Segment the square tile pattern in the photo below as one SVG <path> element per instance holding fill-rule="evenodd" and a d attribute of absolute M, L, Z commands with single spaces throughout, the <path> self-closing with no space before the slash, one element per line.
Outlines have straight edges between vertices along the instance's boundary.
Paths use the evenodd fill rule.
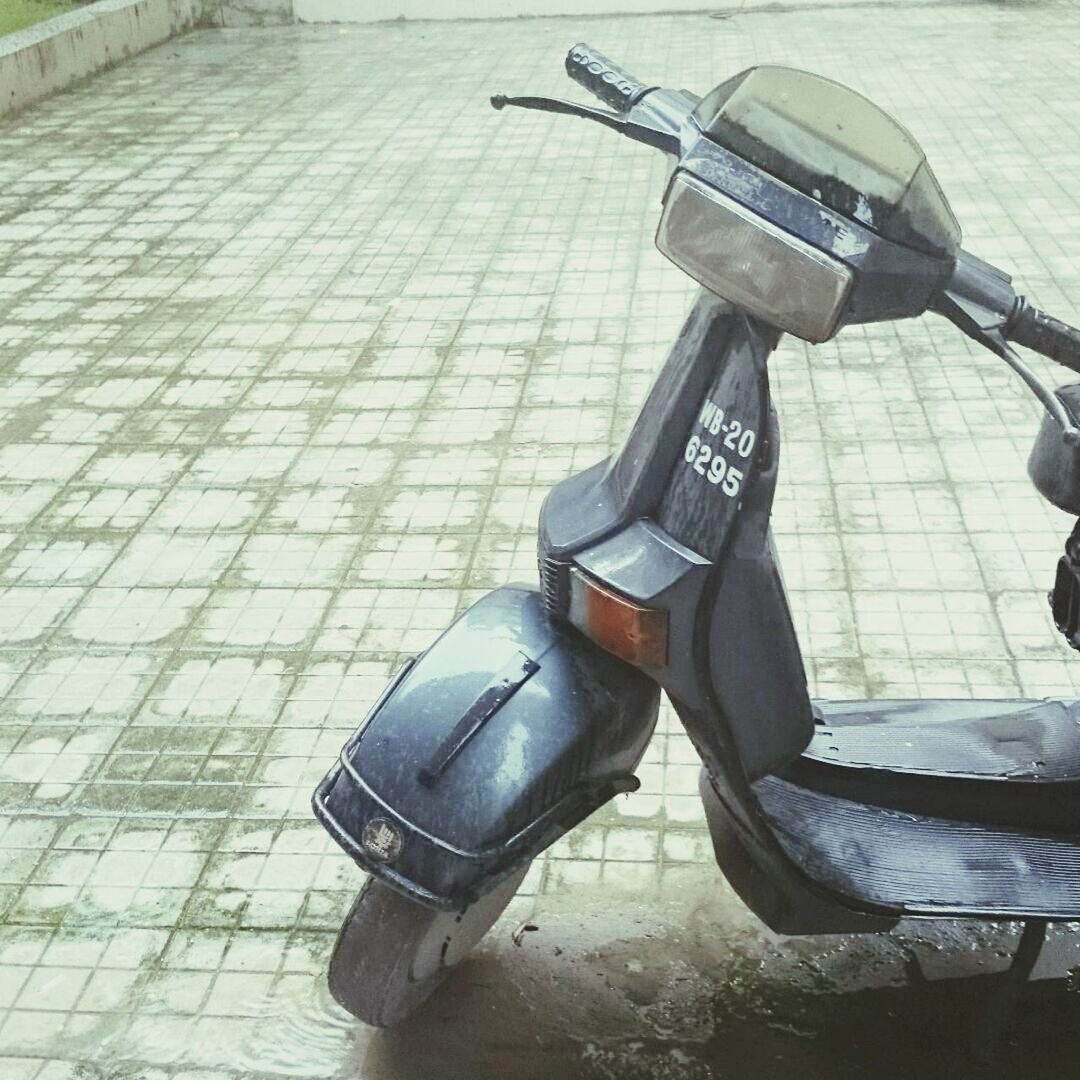
<path fill-rule="evenodd" d="M 966 4 L 603 19 L 558 19 L 200 32 L 175 40 L 0 126 L 0 1077 L 12 1079 L 338 1075 L 354 1036 L 320 986 L 330 944 L 361 877 L 309 815 L 309 792 L 393 669 L 489 587 L 534 575 L 535 513 L 548 486 L 617 446 L 693 299 L 693 285 L 652 248 L 665 165 L 657 156 L 575 119 L 490 111 L 492 91 L 577 94 L 561 74 L 564 49 L 583 36 L 645 77 L 702 90 L 755 62 L 800 65 L 856 87 L 900 118 L 923 144 L 975 253 L 1010 270 L 1038 305 L 1077 322 L 1080 220 L 1080 17 L 1069 3 L 1026 6 Z M 811 684 L 820 697 L 1073 694 L 1080 668 L 1052 631 L 1044 596 L 1069 520 L 1039 500 L 1024 475 L 1039 412 L 1010 373 L 939 319 L 855 328 L 815 350 L 785 339 L 771 369 L 786 442 L 774 521 Z M 585 884 L 656 894 L 711 855 L 695 791 L 696 757 L 667 711 L 632 795 L 608 806 L 536 863 L 511 914 Z"/>

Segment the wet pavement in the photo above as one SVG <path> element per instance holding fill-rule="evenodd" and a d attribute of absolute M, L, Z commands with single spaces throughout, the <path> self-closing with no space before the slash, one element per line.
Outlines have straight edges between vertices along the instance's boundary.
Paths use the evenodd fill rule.
<path fill-rule="evenodd" d="M 309 792 L 393 669 L 482 591 L 511 578 L 533 579 L 535 514 L 547 486 L 617 445 L 692 300 L 693 287 L 651 248 L 664 162 L 574 119 L 491 112 L 491 91 L 575 92 L 560 74 L 564 49 L 582 36 L 642 75 L 700 90 L 757 61 L 801 65 L 852 85 L 896 114 L 924 145 L 975 253 L 1011 270 L 1037 304 L 1077 322 L 1080 220 L 1080 17 L 1072 4 L 963 4 L 634 18 L 205 31 L 168 44 L 0 126 L 0 1074 L 3 1080 L 222 1080 L 227 1077 L 489 1078 L 954 1077 L 986 987 L 1015 931 L 786 943 L 758 927 L 718 877 L 702 822 L 693 751 L 667 713 L 640 773 L 642 790 L 611 804 L 538 862 L 492 940 L 402 1033 L 371 1034 L 330 1003 L 320 975 L 361 876 L 309 816 Z M 1044 597 L 1069 522 L 1032 492 L 1023 469 L 1038 414 L 1013 377 L 939 319 L 852 329 L 815 351 L 786 340 L 771 367 L 786 442 L 775 526 L 813 688 L 820 697 L 1074 694 L 1080 667 L 1053 635 Z M 1034 988 L 993 1076 L 1069 1076 L 1080 1052 L 1080 998 L 1055 982 Z M 526 916 L 540 927 L 514 946 L 510 933 Z"/>

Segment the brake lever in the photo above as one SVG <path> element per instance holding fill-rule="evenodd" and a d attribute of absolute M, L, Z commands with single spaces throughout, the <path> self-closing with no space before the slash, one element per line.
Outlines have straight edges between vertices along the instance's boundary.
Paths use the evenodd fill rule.
<path fill-rule="evenodd" d="M 508 105 L 533 110 L 574 116 L 595 121 L 633 140 L 675 156 L 679 154 L 679 137 L 675 130 L 669 127 L 662 115 L 654 113 L 641 103 L 633 105 L 627 114 L 601 109 L 567 100 L 535 96 L 509 96 L 497 93 L 490 98 L 491 105 L 497 110 L 501 110 Z"/>
<path fill-rule="evenodd" d="M 575 116 L 596 121 L 625 135 L 628 125 L 626 119 L 618 113 L 589 106 L 563 99 L 556 99 L 539 96 L 508 96 L 504 94 L 495 94 L 489 100 L 495 110 L 501 110 L 507 105 L 534 110 Z"/>
<path fill-rule="evenodd" d="M 958 329 L 1005 361 L 1022 380 L 1061 428 L 1064 441 L 1072 446 L 1080 443 L 1080 424 L 1060 396 L 1037 376 L 1011 347 L 1005 334 L 1016 300 L 1009 276 L 963 251 L 951 283 L 933 302 L 933 309 L 950 320 Z"/>

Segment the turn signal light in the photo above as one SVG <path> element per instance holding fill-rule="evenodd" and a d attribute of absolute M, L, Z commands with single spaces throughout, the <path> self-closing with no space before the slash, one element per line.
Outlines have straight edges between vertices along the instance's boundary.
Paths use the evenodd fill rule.
<path fill-rule="evenodd" d="M 666 666 L 668 655 L 668 614 L 665 610 L 643 607 L 608 589 L 576 568 L 570 568 L 570 621 L 605 650 L 636 666 L 655 668 Z"/>

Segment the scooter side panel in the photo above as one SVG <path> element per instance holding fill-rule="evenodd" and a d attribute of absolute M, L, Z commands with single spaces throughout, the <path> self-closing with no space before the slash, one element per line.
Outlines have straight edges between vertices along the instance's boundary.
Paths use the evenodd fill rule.
<path fill-rule="evenodd" d="M 541 566 L 548 605 L 559 614 L 569 615 L 567 578 L 571 564 L 632 601 L 667 613 L 667 663 L 646 670 L 674 697 L 729 726 L 743 770 L 753 779 L 788 763 L 802 753 L 812 734 L 812 715 L 801 658 L 768 528 L 778 464 L 779 430 L 770 402 L 767 362 L 777 342 L 776 332 L 722 301 L 704 294 L 698 301 L 622 452 L 605 475 L 598 469 L 558 485 L 543 510 L 541 524 Z M 579 546 L 548 547 L 549 539 L 574 537 L 573 523 L 601 507 L 606 526 Z M 680 564 L 675 578 L 668 571 L 672 558 Z M 707 726 L 699 735 L 708 742 L 711 732 Z"/>
<path fill-rule="evenodd" d="M 747 316 L 732 309 L 726 318 L 718 320 L 724 331 L 723 348 L 716 357 L 710 380 L 698 398 L 688 403 L 691 410 L 680 425 L 669 425 L 660 435 L 676 445 L 677 452 L 655 514 L 657 522 L 670 536 L 715 563 L 721 558 L 731 531 L 768 458 L 769 391 L 766 362 L 777 340 L 771 332 L 764 338 Z"/>
<path fill-rule="evenodd" d="M 717 701 L 729 721 L 745 774 L 752 780 L 784 768 L 799 756 L 813 737 L 814 720 L 799 649 L 771 540 L 770 535 L 756 551 L 741 552 L 736 548 L 728 559 L 713 607 L 710 629 L 710 667 Z"/>
<path fill-rule="evenodd" d="M 673 467 L 683 449 L 677 435 L 690 424 L 713 377 L 714 363 L 727 351 L 732 327 L 744 317 L 729 304 L 703 291 L 689 315 L 621 450 L 614 456 L 560 482 L 547 494 L 539 518 L 539 546 L 543 556 L 555 560 L 570 559 L 575 553 L 603 539 L 638 518 L 655 516 Z"/>

